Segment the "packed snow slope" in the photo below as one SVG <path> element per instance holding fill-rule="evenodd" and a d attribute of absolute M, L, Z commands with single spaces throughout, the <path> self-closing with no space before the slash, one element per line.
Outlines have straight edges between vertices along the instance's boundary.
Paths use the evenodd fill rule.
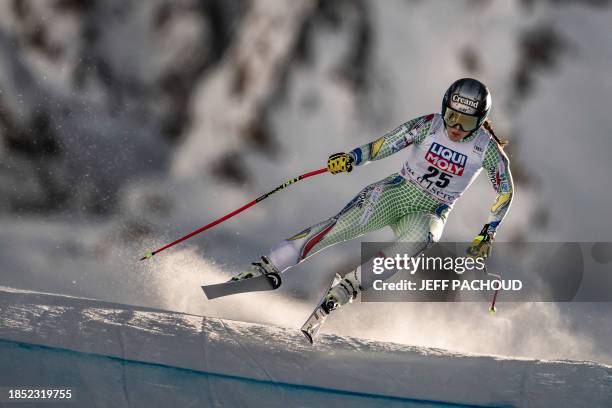
<path fill-rule="evenodd" d="M 79 406 L 322 406 L 466 406 L 582 406 L 597 407 L 612 406 L 612 367 L 588 362 L 521 360 L 451 353 L 438 349 L 420 348 L 324 334 L 314 347 L 307 344 L 297 330 L 115 304 L 85 299 L 0 288 L 0 386 L 69 386 L 76 390 Z"/>

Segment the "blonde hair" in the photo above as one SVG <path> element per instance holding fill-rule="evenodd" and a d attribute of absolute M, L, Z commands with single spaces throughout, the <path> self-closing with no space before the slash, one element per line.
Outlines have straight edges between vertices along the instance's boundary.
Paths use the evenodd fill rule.
<path fill-rule="evenodd" d="M 500 147 L 501 148 L 502 148 L 508 144 L 510 142 L 506 139 L 502 139 L 496 135 L 492 127 L 492 122 L 490 119 L 486 119 L 482 125 L 491 135 Z"/>

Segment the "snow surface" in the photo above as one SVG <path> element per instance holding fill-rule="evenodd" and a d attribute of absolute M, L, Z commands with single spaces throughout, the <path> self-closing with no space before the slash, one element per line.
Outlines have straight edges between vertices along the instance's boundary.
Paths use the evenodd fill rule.
<path fill-rule="evenodd" d="M 75 389 L 79 406 L 297 406 L 307 407 L 314 406 L 451 406 L 608 407 L 612 405 L 612 367 L 590 362 L 515 359 L 449 352 L 441 349 L 417 347 L 324 334 L 314 347 L 309 345 L 297 330 L 122 305 L 79 298 L 0 288 L 0 383 L 4 385 L 30 385 L 68 386 Z"/>

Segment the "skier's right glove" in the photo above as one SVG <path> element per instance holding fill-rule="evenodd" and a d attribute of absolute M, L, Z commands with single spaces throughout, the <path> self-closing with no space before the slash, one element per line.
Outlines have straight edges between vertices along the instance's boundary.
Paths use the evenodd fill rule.
<path fill-rule="evenodd" d="M 331 155 L 328 160 L 327 165 L 328 170 L 333 174 L 344 172 L 351 172 L 353 168 L 353 164 L 354 160 L 352 156 L 346 153 L 337 153 Z"/>

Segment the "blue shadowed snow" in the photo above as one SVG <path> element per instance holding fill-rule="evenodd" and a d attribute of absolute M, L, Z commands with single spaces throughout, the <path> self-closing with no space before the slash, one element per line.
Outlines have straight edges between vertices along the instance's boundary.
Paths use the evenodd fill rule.
<path fill-rule="evenodd" d="M 257 406 L 276 407 L 299 406 L 306 407 L 322 405 L 360 407 L 470 407 L 474 405 L 422 400 L 297 384 L 261 380 L 245 377 L 177 368 L 162 365 L 123 360 L 118 358 L 34 345 L 0 340 L 0 384 L 8 386 L 33 387 L 43 385 L 48 388 L 60 387 L 73 389 L 79 406 L 158 406 L 162 407 L 175 406 Z"/>
<path fill-rule="evenodd" d="M 293 329 L 205 317 L 78 298 L 0 288 L 0 386 L 75 387 L 80 406 L 190 406 L 267 407 L 374 406 L 524 406 L 537 407 L 612 406 L 612 367 L 590 362 L 529 360 L 452 353 L 441 349 L 418 347 L 324 334 L 314 346 L 307 343 L 297 328 Z"/>

